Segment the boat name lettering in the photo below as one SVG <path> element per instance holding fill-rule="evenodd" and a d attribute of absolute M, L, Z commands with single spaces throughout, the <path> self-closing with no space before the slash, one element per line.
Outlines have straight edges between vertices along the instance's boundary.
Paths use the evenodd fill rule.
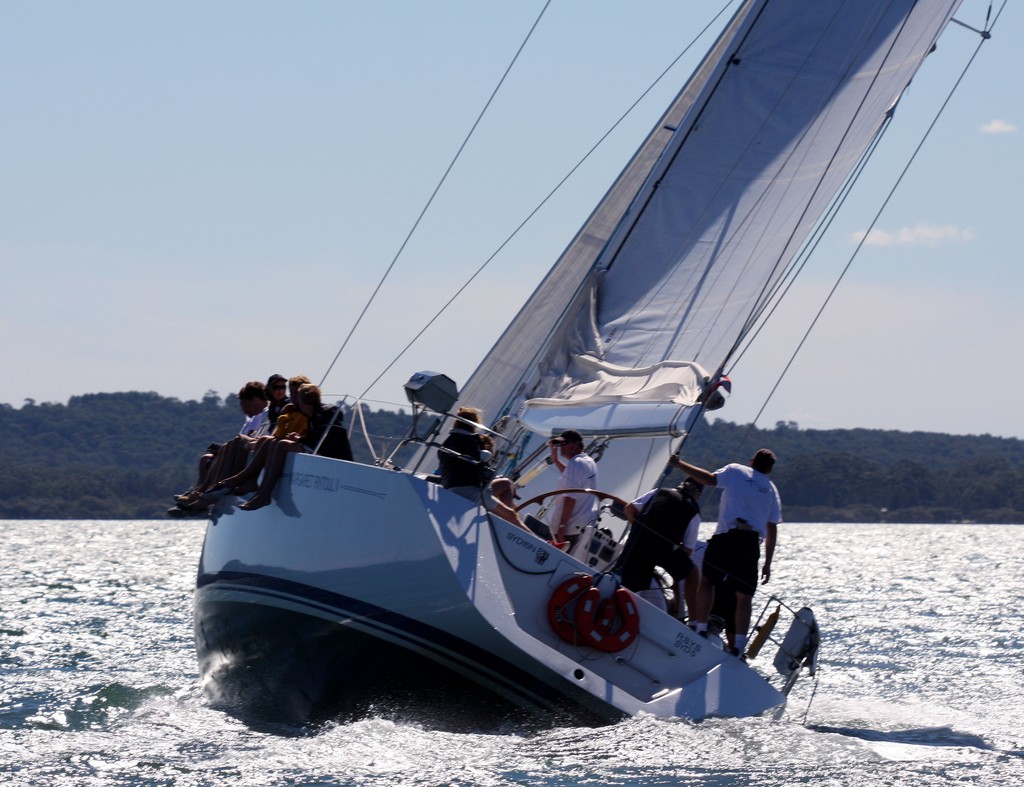
<path fill-rule="evenodd" d="M 336 492 L 339 487 L 338 479 L 330 477 L 318 475 L 301 473 L 296 473 L 293 477 L 293 485 L 299 487 L 304 487 L 332 492 Z"/>
<path fill-rule="evenodd" d="M 676 635 L 674 647 L 684 653 L 692 657 L 700 653 L 702 647 L 700 642 L 695 642 L 692 637 L 689 637 L 682 633 Z"/>
<path fill-rule="evenodd" d="M 518 546 L 524 547 L 535 553 L 535 561 L 540 564 L 545 563 L 550 556 L 550 552 L 542 546 L 538 546 L 529 539 L 521 536 L 514 532 L 510 532 L 506 534 L 506 539 L 511 541 Z"/>

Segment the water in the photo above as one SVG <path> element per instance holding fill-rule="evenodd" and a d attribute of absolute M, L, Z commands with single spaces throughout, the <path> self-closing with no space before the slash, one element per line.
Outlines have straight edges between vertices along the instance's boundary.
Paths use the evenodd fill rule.
<path fill-rule="evenodd" d="M 16 785 L 711 785 L 1023 784 L 1024 775 L 1024 527 L 997 526 L 783 525 L 772 587 L 790 602 L 814 606 L 823 630 L 821 677 L 812 700 L 813 680 L 798 684 L 783 722 L 761 719 L 689 721 L 634 718 L 599 730 L 564 728 L 537 733 L 514 729 L 488 734 L 449 734 L 379 718 L 327 726 L 316 734 L 252 729 L 205 705 L 199 688 L 191 639 L 191 589 L 204 526 L 202 522 L 0 522 L 0 782 Z"/>

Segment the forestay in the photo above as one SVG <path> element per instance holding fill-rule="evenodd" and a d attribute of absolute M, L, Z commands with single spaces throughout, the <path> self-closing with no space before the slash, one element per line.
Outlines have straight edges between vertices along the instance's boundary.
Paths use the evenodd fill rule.
<path fill-rule="evenodd" d="M 960 2 L 952 0 L 751 0 L 737 13 L 699 69 L 556 264 L 464 388 L 462 400 L 481 407 L 493 420 L 510 413 L 540 433 L 571 413 L 573 427 L 590 434 L 671 434 L 684 408 L 698 401 L 710 377 L 723 368 L 767 304 L 772 290 L 877 133 Z"/>

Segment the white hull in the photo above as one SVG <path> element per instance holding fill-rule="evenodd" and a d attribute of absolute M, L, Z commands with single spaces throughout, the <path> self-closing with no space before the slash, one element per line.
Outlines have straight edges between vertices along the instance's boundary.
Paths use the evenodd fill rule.
<path fill-rule="evenodd" d="M 548 620 L 548 601 L 557 586 L 585 566 L 435 484 L 408 474 L 308 455 L 291 457 L 272 505 L 254 512 L 239 511 L 225 498 L 208 528 L 197 579 L 195 628 L 202 675 L 210 699 L 240 713 L 299 723 L 401 698 L 414 707 L 419 697 L 478 708 L 516 709 L 541 720 L 601 722 L 644 712 L 664 717 L 751 716 L 784 704 L 785 696 L 745 663 L 719 650 L 674 619 L 641 601 L 638 639 L 618 653 L 604 653 L 560 640 Z M 605 597 L 615 589 L 611 577 L 600 583 Z"/>

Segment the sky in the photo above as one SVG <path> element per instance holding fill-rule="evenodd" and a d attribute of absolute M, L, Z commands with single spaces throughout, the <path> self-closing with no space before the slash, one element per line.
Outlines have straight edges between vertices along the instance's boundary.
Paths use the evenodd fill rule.
<path fill-rule="evenodd" d="M 567 0 L 484 3 L 468 0 L 137 2 L 0 1 L 0 270 L 0 354 L 8 375 L 0 403 L 61 402 L 88 392 L 149 391 L 186 400 L 235 391 L 250 379 L 306 374 L 331 397 L 361 396 L 377 408 L 406 405 L 403 384 L 417 370 L 441 371 L 461 385 L 545 274 L 691 72 L 726 17 L 712 21 L 727 2 Z M 733 394 L 719 417 L 769 428 L 781 421 L 819 429 L 855 427 L 1024 437 L 1020 240 L 1024 190 L 1022 8 L 1011 4 L 1003 14 L 781 381 L 780 374 L 980 40 L 977 34 L 953 24 L 914 81 L 858 190 L 790 297 L 797 307 L 778 317 L 732 370 Z M 517 227 L 681 53 L 685 53 L 519 233 Z M 989 3 L 966 0 L 956 18 L 983 28 Z M 499 247 L 499 253 L 417 340 L 424 327 Z M 535 22 L 535 29 L 481 119 L 476 121 Z"/>

